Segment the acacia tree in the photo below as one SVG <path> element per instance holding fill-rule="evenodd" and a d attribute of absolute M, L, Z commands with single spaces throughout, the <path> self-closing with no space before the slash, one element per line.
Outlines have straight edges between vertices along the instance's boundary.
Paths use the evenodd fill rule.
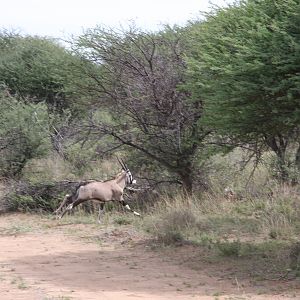
<path fill-rule="evenodd" d="M 61 135 L 59 132 L 61 127 L 68 122 L 69 119 L 84 115 L 86 109 L 82 102 L 82 96 L 77 89 L 78 83 L 75 78 L 82 83 L 82 78 L 76 73 L 75 65 L 80 64 L 79 58 L 73 55 L 55 40 L 47 38 L 34 36 L 23 36 L 17 33 L 4 30 L 0 30 L 0 86 L 4 88 L 7 93 L 11 95 L 11 99 L 20 101 L 20 105 L 29 111 L 38 103 L 47 108 L 48 116 L 48 124 L 44 124 L 49 130 L 53 149 L 63 156 Z M 22 126 L 22 124 L 16 124 Z"/>
<path fill-rule="evenodd" d="M 13 32 L 2 30 L 0 33 L 0 84 L 4 85 L 14 97 L 34 103 L 45 102 L 50 111 L 62 114 L 65 109 L 76 110 L 76 102 L 79 102 L 80 98 L 77 92 L 76 85 L 72 84 L 74 77 L 72 73 L 74 70 L 73 65 L 78 63 L 77 58 L 68 51 L 55 40 L 36 36 L 23 36 Z"/>
<path fill-rule="evenodd" d="M 30 159 L 41 157 L 47 153 L 50 147 L 49 139 L 48 118 L 47 108 L 43 103 L 33 104 L 26 104 L 9 95 L 8 91 L 0 89 L 0 176 L 18 178 L 20 175 L 25 165 Z"/>
<path fill-rule="evenodd" d="M 94 137 L 95 133 L 109 135 L 115 143 L 115 148 L 121 145 L 126 146 L 137 151 L 158 164 L 178 179 L 186 191 L 191 192 L 197 170 L 196 157 L 197 152 L 203 146 L 205 138 L 210 132 L 198 122 L 202 115 L 202 100 L 190 101 L 190 94 L 179 87 L 185 82 L 185 70 L 186 66 L 183 58 L 184 48 L 184 36 L 180 31 L 168 28 L 163 32 L 155 34 L 142 32 L 133 28 L 126 31 L 116 31 L 99 28 L 89 31 L 78 39 L 73 45 L 77 55 L 89 62 L 83 71 L 91 79 L 85 89 L 94 96 L 93 107 L 108 111 L 111 118 L 108 122 L 102 119 L 91 119 L 87 131 Z"/>
<path fill-rule="evenodd" d="M 205 98 L 206 112 L 206 123 L 213 128 L 220 134 L 234 140 L 243 145 L 260 144 L 262 148 L 272 150 L 277 157 L 280 177 L 283 181 L 288 180 L 287 168 L 290 163 L 298 165 L 300 171 L 300 144 L 299 139 L 300 109 L 300 30 L 300 13 L 299 1 L 292 0 L 284 1 L 265 0 L 261 1 L 249 0 L 240 2 L 225 9 L 218 9 L 208 14 L 206 22 L 199 24 L 194 24 L 192 41 L 193 57 L 189 60 L 190 88 L 195 96 L 200 95 Z M 288 149 L 293 149 L 293 159 L 288 158 Z"/>

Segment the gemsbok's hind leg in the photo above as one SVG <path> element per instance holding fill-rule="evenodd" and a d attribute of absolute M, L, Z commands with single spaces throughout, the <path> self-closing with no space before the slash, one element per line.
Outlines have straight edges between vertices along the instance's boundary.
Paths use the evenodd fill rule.
<path fill-rule="evenodd" d="M 129 205 L 128 206 L 128 202 L 127 204 L 124 200 L 120 202 L 122 203 L 122 205 L 128 210 L 132 212 L 133 212 L 133 214 L 137 216 L 141 216 L 139 213 L 131 209 Z"/>
<path fill-rule="evenodd" d="M 72 210 L 73 208 L 73 203 L 72 203 L 68 205 L 64 210 L 61 215 L 58 216 L 59 219 L 61 219 L 67 212 Z"/>
<path fill-rule="evenodd" d="M 63 200 L 60 205 L 54 212 L 56 214 L 56 216 L 59 212 L 65 205 L 68 201 L 70 196 L 69 194 L 66 194 Z"/>
<path fill-rule="evenodd" d="M 70 211 L 77 206 L 83 202 L 87 201 L 88 200 L 90 199 L 81 200 L 83 199 L 77 199 L 77 200 L 67 206 L 63 212 L 59 217 L 60 220 L 68 211 Z"/>

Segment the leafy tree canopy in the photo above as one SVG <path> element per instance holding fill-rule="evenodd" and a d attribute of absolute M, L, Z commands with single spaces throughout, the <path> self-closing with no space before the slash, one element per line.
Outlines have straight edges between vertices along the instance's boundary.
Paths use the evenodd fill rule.
<path fill-rule="evenodd" d="M 0 83 L 4 84 L 9 90 L 11 94 L 21 99 L 26 99 L 32 103 L 46 102 L 49 108 L 61 113 L 63 109 L 70 108 L 74 109 L 76 102 L 80 97 L 76 84 L 74 83 L 73 66 L 79 63 L 78 59 L 54 40 L 40 37 L 24 36 L 4 31 L 0 33 Z"/>
<path fill-rule="evenodd" d="M 47 108 L 43 103 L 30 104 L 19 101 L 13 97 L 6 91 L 1 90 L 0 93 L 0 176 L 15 177 L 19 177 L 27 161 L 33 158 L 38 158 L 47 153 L 50 147 L 48 123 L 49 124 Z"/>
<path fill-rule="evenodd" d="M 222 134 L 237 138 L 246 143 L 253 141 L 261 141 L 273 150 L 283 162 L 284 161 L 285 151 L 289 143 L 299 135 L 300 113 L 300 11 L 299 1 L 291 0 L 282 0 L 278 1 L 270 0 L 249 0 L 240 2 L 225 9 L 217 9 L 206 15 L 207 21 L 192 25 L 192 56 L 189 60 L 189 74 L 191 81 L 188 86 L 193 93 L 194 98 L 201 97 L 205 99 L 206 122 Z"/>
<path fill-rule="evenodd" d="M 203 145 L 203 141 L 209 132 L 197 122 L 201 118 L 202 106 L 202 101 L 191 102 L 189 93 L 178 88 L 185 81 L 184 42 L 185 37 L 179 30 L 168 28 L 159 33 L 146 33 L 131 27 L 129 31 L 120 31 L 103 28 L 95 28 L 79 38 L 73 46 L 78 55 L 99 68 L 91 67 L 90 63 L 83 71 L 91 80 L 85 90 L 94 95 L 94 104 L 91 108 L 95 113 L 96 108 L 106 109 L 112 117 L 110 122 L 93 118 L 89 123 L 89 128 L 84 131 L 91 133 L 90 137 L 98 137 L 102 135 L 108 135 L 113 138 L 114 144 L 110 149 L 116 149 L 120 146 L 125 146 L 129 149 L 133 149 L 141 155 L 156 163 L 158 168 L 166 170 L 181 182 L 186 190 L 191 191 L 197 169 L 195 159 L 197 152 Z M 98 136 L 94 134 L 98 132 Z"/>

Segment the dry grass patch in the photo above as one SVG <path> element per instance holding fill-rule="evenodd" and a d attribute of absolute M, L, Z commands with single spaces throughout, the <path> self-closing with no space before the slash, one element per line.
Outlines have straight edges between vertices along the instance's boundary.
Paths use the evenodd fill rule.
<path fill-rule="evenodd" d="M 290 187 L 275 191 L 269 196 L 231 201 L 220 195 L 205 194 L 200 198 L 193 197 L 187 198 L 182 195 L 172 198 L 166 198 L 157 204 L 152 213 L 143 220 L 145 230 L 154 236 L 158 243 L 165 245 L 176 245 L 188 242 L 208 249 L 212 256 L 233 257 L 240 259 L 256 259 L 258 267 L 271 264 L 277 272 L 284 272 L 291 267 L 291 253 L 299 239 L 300 225 L 300 207 L 298 191 Z M 298 270 L 298 261 L 299 252 L 294 259 L 293 269 Z"/>

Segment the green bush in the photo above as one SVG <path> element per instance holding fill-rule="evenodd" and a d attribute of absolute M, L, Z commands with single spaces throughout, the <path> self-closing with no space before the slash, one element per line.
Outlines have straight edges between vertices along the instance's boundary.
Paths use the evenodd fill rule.
<path fill-rule="evenodd" d="M 34 205 L 35 205 L 35 201 L 34 200 L 31 196 L 27 195 L 17 195 L 15 194 L 10 197 L 10 206 L 11 210 L 16 211 L 28 211 L 28 209 Z"/>
<path fill-rule="evenodd" d="M 25 182 L 21 182 L 14 183 L 10 188 L 11 192 L 5 195 L 4 199 L 6 210 L 11 211 L 23 211 L 46 212 L 53 212 L 57 207 L 64 197 L 66 193 L 74 190 L 78 183 L 65 181 L 49 183 L 42 183 L 30 184 Z"/>
<path fill-rule="evenodd" d="M 30 105 L 23 102 L 19 101 L 5 93 L 5 91 L 0 91 L 0 139 L 1 143 L 0 148 L 0 176 L 9 177 L 19 177 L 25 165 L 30 159 L 40 157 L 46 154 L 50 148 L 50 144 L 48 126 L 48 114 L 46 106 L 43 103 Z"/>
<path fill-rule="evenodd" d="M 12 211 L 32 212 L 35 211 L 35 212 L 48 211 L 52 212 L 57 206 L 57 200 L 55 199 L 50 199 L 52 200 L 41 198 L 43 197 L 35 197 L 28 195 L 22 195 L 14 194 L 9 196 L 9 209 Z"/>
<path fill-rule="evenodd" d="M 223 256 L 233 256 L 237 257 L 241 255 L 241 243 L 238 239 L 237 241 L 233 241 L 231 242 L 227 241 L 221 242 L 220 241 L 216 243 L 216 246 L 217 248 Z"/>
<path fill-rule="evenodd" d="M 186 235 L 185 231 L 192 227 L 196 227 L 196 220 L 195 216 L 191 210 L 187 208 L 188 209 L 180 209 L 179 208 L 172 210 L 168 211 L 157 217 L 153 218 L 149 224 L 147 229 L 151 233 L 161 242 L 165 244 L 171 244 L 180 242 L 184 240 Z"/>

